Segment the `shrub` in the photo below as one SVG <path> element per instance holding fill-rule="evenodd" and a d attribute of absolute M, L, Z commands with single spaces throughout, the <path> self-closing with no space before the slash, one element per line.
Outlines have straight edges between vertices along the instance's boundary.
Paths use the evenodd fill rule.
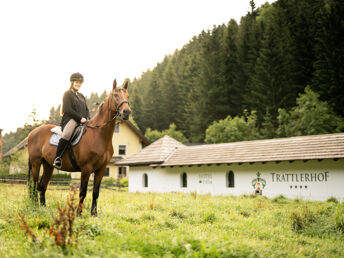
<path fill-rule="evenodd" d="M 327 203 L 328 202 L 338 203 L 338 201 L 335 197 L 331 197 L 327 199 Z"/>
<path fill-rule="evenodd" d="M 104 177 L 102 181 L 105 183 L 112 183 L 112 185 L 115 181 L 115 179 L 111 177 Z"/>
<path fill-rule="evenodd" d="M 8 175 L 9 173 L 9 163 L 7 161 L 1 160 L 0 161 L 0 175 Z"/>
<path fill-rule="evenodd" d="M 128 178 L 120 178 L 119 181 L 120 184 L 126 187 L 128 187 Z"/>

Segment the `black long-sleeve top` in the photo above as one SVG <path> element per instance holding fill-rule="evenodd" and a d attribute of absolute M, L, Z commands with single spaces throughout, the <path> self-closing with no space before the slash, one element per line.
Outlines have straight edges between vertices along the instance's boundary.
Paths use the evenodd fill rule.
<path fill-rule="evenodd" d="M 90 118 L 89 110 L 87 106 L 85 97 L 80 93 L 75 94 L 72 90 L 68 90 L 64 93 L 63 100 L 63 116 L 61 121 L 61 125 L 62 129 L 63 130 L 65 126 L 70 120 L 70 119 L 74 119 L 76 122 L 80 123 L 80 122 L 82 118 L 83 117 L 87 119 L 91 119 Z"/>

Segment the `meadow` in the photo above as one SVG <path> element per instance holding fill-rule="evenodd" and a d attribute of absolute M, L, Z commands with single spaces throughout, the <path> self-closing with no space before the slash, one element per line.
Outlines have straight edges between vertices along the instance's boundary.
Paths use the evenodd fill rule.
<path fill-rule="evenodd" d="M 312 202 L 286 199 L 282 196 L 272 199 L 259 196 L 217 196 L 173 193 L 169 194 L 150 194 L 121 192 L 105 189 L 101 189 L 98 205 L 98 217 L 90 216 L 92 193 L 88 191 L 83 215 L 76 218 L 73 226 L 78 235 L 76 244 L 63 248 L 55 244 L 54 239 L 50 237 L 48 232 L 58 207 L 63 207 L 70 192 L 50 185 L 47 191 L 47 207 L 34 206 L 28 198 L 26 186 L 18 185 L 0 184 L 0 257 L 171 257 L 340 257 L 344 257 L 344 204 L 337 203 L 335 199 L 325 202 Z M 28 226 L 37 237 L 35 241 L 20 228 L 19 214 L 23 214 Z"/>

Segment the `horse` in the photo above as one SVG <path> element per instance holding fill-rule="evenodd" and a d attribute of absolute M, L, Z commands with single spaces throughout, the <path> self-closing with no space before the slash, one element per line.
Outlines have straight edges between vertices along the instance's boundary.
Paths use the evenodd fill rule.
<path fill-rule="evenodd" d="M 83 206 L 83 202 L 86 196 L 89 179 L 91 174 L 94 173 L 93 196 L 91 211 L 91 215 L 97 216 L 97 202 L 101 182 L 106 170 L 106 166 L 113 154 L 112 138 L 116 121 L 128 120 L 131 113 L 130 105 L 129 107 L 128 80 L 121 87 L 117 87 L 117 82 L 114 80 L 112 89 L 103 103 L 98 109 L 97 114 L 86 124 L 86 131 L 78 144 L 73 147 L 74 155 L 81 172 L 81 180 L 79 198 L 80 198 L 78 207 L 77 214 L 81 215 Z M 46 203 L 45 194 L 49 182 L 52 176 L 54 167 L 52 166 L 56 152 L 56 146 L 51 145 L 49 141 L 52 135 L 51 129 L 56 125 L 42 125 L 31 132 L 28 137 L 28 148 L 29 160 L 28 183 L 31 196 L 37 204 L 38 201 L 37 190 L 40 194 L 40 205 L 45 207 Z M 70 159 L 66 151 L 62 157 L 62 166 L 61 170 L 71 172 L 77 172 Z M 40 169 L 43 163 L 43 173 L 38 184 Z M 33 183 L 30 184 L 30 175 L 32 173 Z"/>

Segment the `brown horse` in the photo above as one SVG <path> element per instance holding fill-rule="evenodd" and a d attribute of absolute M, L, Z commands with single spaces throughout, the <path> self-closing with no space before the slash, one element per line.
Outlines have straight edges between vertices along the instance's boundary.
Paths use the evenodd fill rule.
<path fill-rule="evenodd" d="M 121 87 L 117 87 L 116 79 L 114 80 L 113 89 L 99 108 L 97 113 L 94 118 L 89 121 L 86 132 L 79 143 L 73 149 L 77 163 L 81 170 L 80 200 L 77 214 L 81 214 L 83 203 L 87 193 L 88 182 L 91 174 L 94 173 L 93 196 L 91 214 L 97 216 L 97 201 L 99 194 L 100 183 L 105 173 L 107 164 L 110 160 L 113 154 L 112 138 L 116 120 L 127 120 L 131 112 L 128 101 L 129 95 L 127 90 L 128 82 L 126 82 Z M 33 185 L 29 191 L 33 194 L 33 198 L 38 202 L 37 193 L 37 189 L 40 193 L 40 204 L 45 206 L 45 193 L 53 172 L 53 163 L 56 152 L 56 146 L 52 146 L 49 141 L 52 134 L 51 130 L 55 125 L 42 125 L 31 132 L 28 137 L 29 169 L 28 178 L 30 181 L 30 174 L 32 171 Z M 72 164 L 66 150 L 62 158 L 62 171 L 77 172 Z M 38 183 L 41 164 L 43 164 L 43 174 L 39 183 Z"/>

